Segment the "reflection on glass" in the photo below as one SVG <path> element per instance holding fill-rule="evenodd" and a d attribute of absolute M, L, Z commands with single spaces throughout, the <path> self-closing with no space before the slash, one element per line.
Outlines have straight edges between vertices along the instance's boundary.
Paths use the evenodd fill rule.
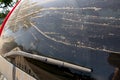
<path fill-rule="evenodd" d="M 114 67 L 115 67 L 115 69 L 114 73 L 112 77 L 112 80 L 120 80 L 120 54 L 112 54 L 114 53 L 110 54 L 108 58 L 108 62 Z"/>

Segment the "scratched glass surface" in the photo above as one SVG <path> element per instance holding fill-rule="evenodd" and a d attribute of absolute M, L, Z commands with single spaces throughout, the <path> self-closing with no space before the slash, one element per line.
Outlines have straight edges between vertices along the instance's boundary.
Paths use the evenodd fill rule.
<path fill-rule="evenodd" d="M 57 0 L 51 0 L 39 1 L 39 3 L 37 3 L 37 0 L 36 0 L 31 3 L 32 2 L 25 2 L 22 4 L 27 4 L 21 8 L 18 16 L 16 21 L 16 25 L 17 24 L 25 23 L 22 25 L 24 29 L 25 28 L 33 27 L 35 29 L 42 35 L 50 40 L 66 45 L 72 46 L 80 48 L 85 48 L 95 50 L 103 51 L 113 53 L 120 53 L 120 48 L 119 50 L 120 45 L 119 40 L 120 42 L 120 25 L 119 20 L 120 22 L 120 17 L 119 15 L 120 11 L 119 6 L 116 5 L 118 1 L 114 1 L 114 3 L 112 0 L 108 2 L 108 1 L 101 0 L 103 1 L 93 0 L 95 1 L 91 0 L 87 1 L 87 0 L 82 1 L 76 0 L 65 1 Z M 20 27 L 15 27 L 14 30 L 18 28 Z M 52 4 L 49 3 L 53 2 L 52 3 Z M 85 3 L 84 5 L 82 4 Z M 43 5 L 42 3 L 43 1 Z"/>
<path fill-rule="evenodd" d="M 55 58 L 84 66 L 87 67 L 92 68 L 96 71 L 93 71 L 92 75 L 99 80 L 109 80 L 110 76 L 113 72 L 113 67 L 108 64 L 108 59 L 107 61 L 109 54 L 107 53 L 112 53 L 119 54 L 120 52 L 120 9 L 119 4 L 120 6 L 120 1 L 118 0 L 30 0 L 26 0 L 21 3 L 22 4 L 11 16 L 13 17 L 9 19 L 9 20 L 6 25 L 6 29 L 5 36 L 12 36 L 14 42 L 15 42 L 20 46 L 24 46 L 25 51 L 26 50 L 32 50 L 36 51 L 40 55 L 44 55 L 46 56 Z M 17 15 L 13 15 L 16 14 L 17 12 Z M 100 66 L 103 65 L 105 66 Z M 103 73 L 104 70 L 104 75 Z M 97 76 L 100 75 L 102 76 Z"/>

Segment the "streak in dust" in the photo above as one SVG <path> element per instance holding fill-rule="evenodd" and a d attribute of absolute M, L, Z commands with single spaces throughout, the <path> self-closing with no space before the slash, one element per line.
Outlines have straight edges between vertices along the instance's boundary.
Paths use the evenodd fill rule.
<path fill-rule="evenodd" d="M 59 40 L 55 40 L 57 39 L 51 37 L 47 35 L 43 32 L 36 26 L 32 23 L 30 23 L 35 29 L 45 37 L 49 39 L 58 43 L 64 44 L 65 45 L 72 46 L 80 48 L 91 49 L 92 50 L 101 51 L 105 52 L 112 53 L 120 54 L 120 52 L 118 52 L 110 50 L 105 49 L 95 48 L 89 46 L 79 45 L 72 44 L 68 42 L 64 42 Z"/>

